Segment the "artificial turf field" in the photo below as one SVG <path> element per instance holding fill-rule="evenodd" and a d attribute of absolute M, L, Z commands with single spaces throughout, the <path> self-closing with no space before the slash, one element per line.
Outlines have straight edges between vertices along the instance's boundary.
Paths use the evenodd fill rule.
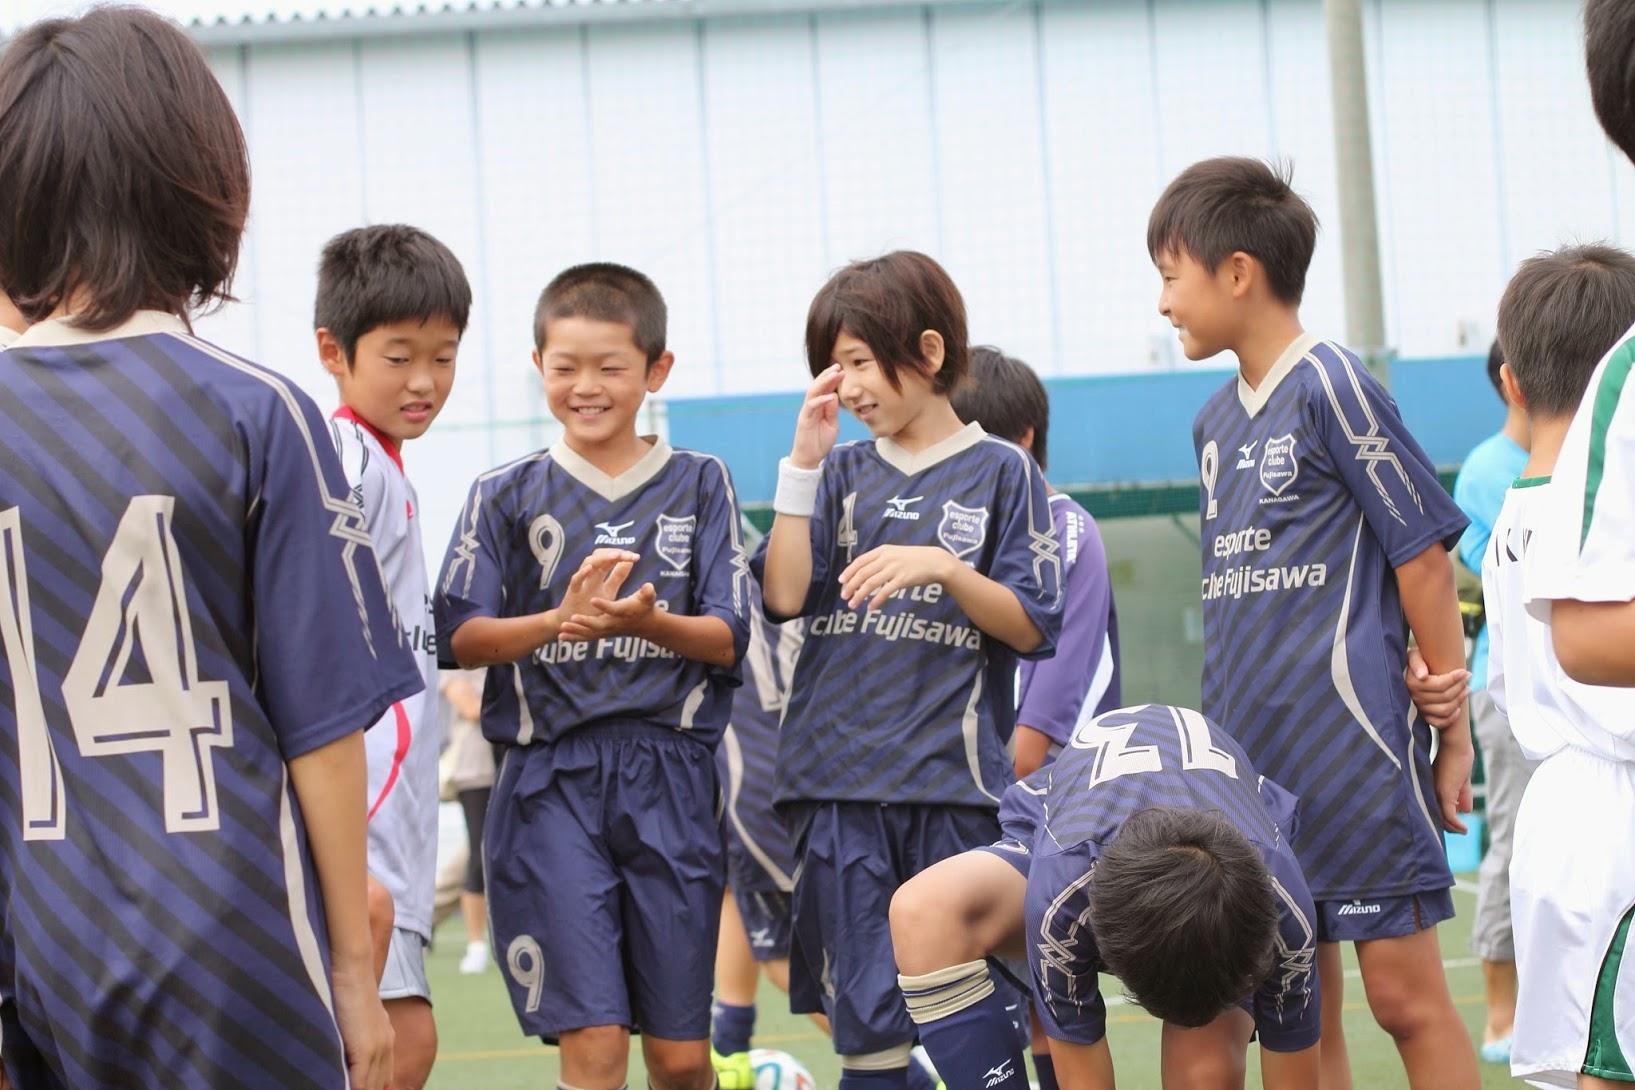
<path fill-rule="evenodd" d="M 456 967 L 464 948 L 463 926 L 457 916 L 444 924 L 428 962 L 442 1046 L 428 1090 L 551 1090 L 557 1073 L 554 1050 L 521 1037 L 495 968 L 480 976 L 460 976 Z M 1347 1031 L 1357 1090 L 1384 1090 L 1407 1086 L 1393 1045 L 1371 1020 L 1349 946 L 1346 961 L 1351 968 L 1346 993 Z M 806 1019 L 788 1014 L 785 998 L 768 983 L 761 990 L 756 1046 L 781 1049 L 796 1056 L 812 1071 L 821 1090 L 834 1090 L 839 1070 L 825 1040 Z M 1457 917 L 1439 929 L 1452 993 L 1474 1035 L 1479 1035 L 1482 1016 L 1482 988 L 1479 964 L 1469 952 L 1467 943 L 1474 899 L 1472 875 L 1463 875 L 1456 896 Z M 1124 1005 L 1110 1008 L 1110 1037 L 1121 1090 L 1158 1088 L 1158 1023 L 1138 1010 Z M 1505 1069 L 1482 1064 L 1483 1088 L 1522 1087 Z M 645 1087 L 638 1046 L 632 1049 L 630 1087 Z M 1258 1067 L 1252 1054 L 1247 1087 L 1259 1087 Z M 1104 994 L 1116 995 L 1116 983 L 1104 982 Z"/>

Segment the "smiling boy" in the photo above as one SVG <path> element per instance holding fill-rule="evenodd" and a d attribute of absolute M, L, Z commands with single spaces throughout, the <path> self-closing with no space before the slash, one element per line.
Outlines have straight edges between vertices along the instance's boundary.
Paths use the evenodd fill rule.
<path fill-rule="evenodd" d="M 717 779 L 713 752 L 727 722 L 738 663 L 747 646 L 751 596 L 733 485 L 721 460 L 637 434 L 636 421 L 645 396 L 662 388 L 675 359 L 666 349 L 666 304 L 648 277 L 621 265 L 591 264 L 568 269 L 547 286 L 536 309 L 534 363 L 543 376 L 549 408 L 565 429 L 561 442 L 477 478 L 443 566 L 436 606 L 439 645 L 464 667 L 488 666 L 481 725 L 487 738 L 510 747 L 493 790 L 484 842 L 493 942 L 524 1032 L 561 1043 L 561 1085 L 586 1090 L 615 1090 L 625 1084 L 630 1032 L 639 1026 L 648 1076 L 655 1090 L 708 1090 L 715 1083 L 708 1042 L 715 942 L 725 882 L 725 859 L 716 817 Z"/>

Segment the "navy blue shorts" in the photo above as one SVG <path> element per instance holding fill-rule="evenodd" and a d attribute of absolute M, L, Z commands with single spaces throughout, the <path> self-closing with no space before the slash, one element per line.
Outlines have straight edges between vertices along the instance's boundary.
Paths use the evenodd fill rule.
<path fill-rule="evenodd" d="M 827 1013 L 832 1026 L 835 1051 L 841 1055 L 868 1054 L 912 1042 L 918 1036 L 902 998 L 888 923 L 891 897 L 905 881 L 939 861 L 996 839 L 1000 826 L 993 810 L 970 807 L 923 804 L 892 805 L 869 802 L 825 802 L 798 805 L 791 814 L 801 864 L 793 892 L 793 936 L 790 953 L 790 996 L 792 1013 Z"/>
<path fill-rule="evenodd" d="M 1322 942 L 1352 942 L 1408 936 L 1452 918 L 1455 912 L 1450 888 L 1398 896 L 1316 901 L 1318 940 Z"/>
<path fill-rule="evenodd" d="M 552 1041 L 568 1029 L 619 1024 L 666 1039 L 689 1041 L 708 1038 L 716 940 L 726 870 L 718 823 L 716 765 L 711 751 L 692 739 L 646 725 L 583 728 L 556 742 L 509 750 L 495 785 L 484 836 L 492 942 L 523 1032 Z"/>
<path fill-rule="evenodd" d="M 745 890 L 733 885 L 732 893 L 744 925 L 754 961 L 763 962 L 789 959 L 792 927 L 791 894 L 776 890 Z"/>

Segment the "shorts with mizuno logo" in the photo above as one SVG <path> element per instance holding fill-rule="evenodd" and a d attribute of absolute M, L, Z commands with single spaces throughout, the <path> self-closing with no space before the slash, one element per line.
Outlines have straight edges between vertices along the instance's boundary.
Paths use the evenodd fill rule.
<path fill-rule="evenodd" d="M 790 952 L 792 921 L 791 897 L 789 893 L 773 890 L 743 890 L 733 887 L 732 893 L 747 935 L 752 956 L 758 962 L 788 960 Z"/>
<path fill-rule="evenodd" d="M 1452 918 L 1455 914 L 1450 888 L 1391 897 L 1316 901 L 1317 923 L 1317 939 L 1321 942 L 1355 942 L 1409 936 Z"/>
<path fill-rule="evenodd" d="M 523 1032 L 552 1042 L 567 1030 L 604 1025 L 623 1026 L 669 1040 L 701 1041 L 709 1035 L 715 949 L 725 885 L 725 862 L 718 821 L 716 764 L 710 748 L 682 734 L 639 723 L 579 728 L 556 741 L 509 749 L 494 787 L 483 842 L 494 953 Z"/>

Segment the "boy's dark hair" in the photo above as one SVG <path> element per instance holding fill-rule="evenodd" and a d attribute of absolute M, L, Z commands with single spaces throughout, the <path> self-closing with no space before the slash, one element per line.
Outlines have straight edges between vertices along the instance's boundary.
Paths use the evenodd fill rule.
<path fill-rule="evenodd" d="M 405 225 L 377 225 L 350 230 L 333 237 L 324 247 L 320 259 L 314 322 L 315 328 L 328 329 L 343 348 L 349 367 L 360 339 L 373 329 L 397 322 L 446 318 L 464 336 L 473 296 L 461 263 L 445 245 L 424 231 Z"/>
<path fill-rule="evenodd" d="M 651 365 L 666 351 L 668 307 L 653 281 L 635 269 L 609 262 L 598 262 L 574 266 L 558 274 L 543 291 L 536 306 L 534 332 L 536 349 L 544 350 L 548 323 L 557 319 L 578 318 L 625 324 L 630 328 L 633 340 Z"/>
<path fill-rule="evenodd" d="M 1273 971 L 1279 914 L 1269 873 L 1255 846 L 1218 811 L 1158 807 L 1137 812 L 1127 820 L 1095 865 L 1090 884 L 1090 923 L 1096 946 L 1109 972 L 1120 979 L 1133 1001 L 1160 1019 L 1190 1028 L 1204 1025 L 1250 993 Z"/>
<path fill-rule="evenodd" d="M 1515 378 L 1530 414 L 1555 417 L 1576 412 L 1597 363 L 1635 323 L 1635 257 L 1619 248 L 1601 243 L 1566 247 L 1522 261 L 1500 300 L 1497 328 L 1504 358 Z"/>
<path fill-rule="evenodd" d="M 228 300 L 249 205 L 250 173 L 246 145 L 234 111 L 197 46 L 174 24 L 141 8 L 101 7 L 78 18 L 43 20 L 19 33 L 0 53 L 0 240 L 0 285 L 30 321 L 44 319 L 77 291 L 76 324 L 93 331 L 113 328 L 144 307 L 179 314 Z"/>
<path fill-rule="evenodd" d="M 1292 172 L 1286 164 L 1275 167 L 1257 159 L 1222 156 L 1192 164 L 1171 182 L 1155 205 L 1149 219 L 1147 242 L 1150 257 L 1156 262 L 1161 255 L 1185 253 L 1213 273 L 1234 252 L 1242 251 L 1259 261 L 1266 273 L 1268 285 L 1277 298 L 1293 306 L 1300 303 L 1319 225 L 1313 209 L 1291 188 Z"/>
<path fill-rule="evenodd" d="M 987 432 L 1018 443 L 1030 427 L 1033 431 L 1032 452 L 1042 471 L 1047 465 L 1047 437 L 1049 421 L 1049 399 L 1043 384 L 1030 366 L 989 345 L 971 348 L 969 378 L 951 394 L 951 403 L 961 422 L 978 422 Z"/>
<path fill-rule="evenodd" d="M 1502 400 L 1504 399 L 1501 371 L 1504 359 L 1499 340 L 1495 338 L 1491 345 L 1486 364 L 1486 372 L 1491 384 Z"/>
<path fill-rule="evenodd" d="M 947 397 L 959 384 L 970 368 L 966 313 L 963 299 L 948 273 L 932 258 L 916 251 L 895 251 L 870 260 L 854 262 L 834 274 L 811 301 L 806 324 L 806 350 L 809 369 L 814 377 L 830 366 L 835 343 L 842 330 L 866 343 L 893 389 L 901 390 L 900 369 L 907 368 L 930 376 L 934 392 Z M 941 368 L 931 377 L 920 347 L 921 334 L 929 330 L 941 334 L 946 351 Z"/>
<path fill-rule="evenodd" d="M 1635 7 L 1626 0 L 1588 0 L 1585 10 L 1586 61 L 1592 100 L 1597 117 L 1607 136 L 1631 159 L 1635 161 Z"/>

